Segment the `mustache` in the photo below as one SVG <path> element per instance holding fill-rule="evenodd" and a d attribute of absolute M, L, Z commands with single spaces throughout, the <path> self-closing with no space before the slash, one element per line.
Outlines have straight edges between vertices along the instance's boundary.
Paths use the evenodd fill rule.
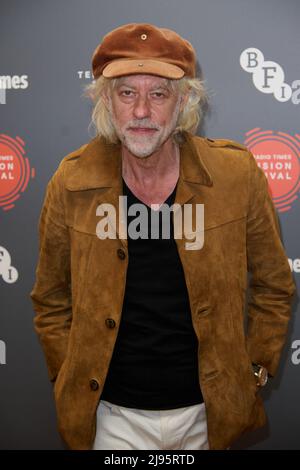
<path fill-rule="evenodd" d="M 127 124 L 126 129 L 126 130 L 132 128 L 146 128 L 151 129 L 160 130 L 160 126 L 154 123 L 152 123 L 147 120 L 140 120 L 138 121 L 131 121 Z"/>

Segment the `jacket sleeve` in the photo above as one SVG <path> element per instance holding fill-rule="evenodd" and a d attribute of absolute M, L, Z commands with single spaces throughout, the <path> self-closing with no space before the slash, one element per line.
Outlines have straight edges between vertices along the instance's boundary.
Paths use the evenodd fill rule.
<path fill-rule="evenodd" d="M 62 181 L 63 166 L 62 162 L 48 184 L 39 222 L 39 257 L 36 272 L 36 281 L 30 294 L 35 312 L 34 326 L 40 340 L 46 359 L 50 380 L 54 381 L 65 358 L 68 344 L 68 339 L 72 318 L 71 278 L 70 267 L 70 247 L 68 229 L 65 224 Z"/>
<path fill-rule="evenodd" d="M 281 352 L 286 340 L 288 324 L 290 318 L 292 297 L 295 291 L 295 286 L 287 258 L 281 240 L 281 236 L 278 219 L 268 188 L 268 182 L 263 170 L 259 168 L 253 155 L 249 152 L 250 156 L 249 189 L 249 203 L 247 219 L 247 256 L 248 270 L 250 274 L 248 309 L 247 347 L 252 362 L 265 366 L 271 376 L 275 375 L 279 363 Z"/>

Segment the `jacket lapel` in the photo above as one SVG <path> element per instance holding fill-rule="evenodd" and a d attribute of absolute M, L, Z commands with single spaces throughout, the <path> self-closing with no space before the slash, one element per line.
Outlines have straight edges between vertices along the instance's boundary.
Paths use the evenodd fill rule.
<path fill-rule="evenodd" d="M 121 210 L 119 212 L 119 198 L 123 193 L 122 173 L 121 144 L 112 144 L 108 143 L 103 139 L 96 137 L 85 147 L 79 159 L 77 159 L 72 171 L 68 172 L 68 176 L 66 182 L 66 188 L 70 191 L 84 191 L 94 189 L 99 189 L 99 195 L 97 201 L 98 205 L 103 204 L 110 204 L 116 209 L 116 217 L 114 221 L 111 217 L 108 217 L 113 229 L 123 245 L 127 247 L 125 215 L 124 207 L 120 206 Z M 193 137 L 190 133 L 185 132 L 183 141 L 180 145 L 180 168 L 179 177 L 175 199 L 174 203 L 182 206 L 187 203 L 192 203 L 194 196 L 199 193 L 198 185 L 212 186 L 213 182 L 210 174 L 200 154 L 209 152 L 209 147 L 205 142 L 203 138 L 198 139 L 200 151 L 196 148 Z"/>

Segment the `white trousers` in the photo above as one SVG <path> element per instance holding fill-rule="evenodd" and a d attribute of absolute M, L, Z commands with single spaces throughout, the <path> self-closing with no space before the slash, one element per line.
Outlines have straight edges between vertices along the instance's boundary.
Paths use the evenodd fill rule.
<path fill-rule="evenodd" d="M 166 449 L 170 450 L 174 449 L 189 450 L 208 450 L 206 411 L 204 403 L 198 404 L 191 406 L 168 410 L 144 410 L 119 406 L 106 401 L 100 400 L 97 411 L 97 429 L 95 439 L 93 446 L 93 450 L 162 450 Z"/>

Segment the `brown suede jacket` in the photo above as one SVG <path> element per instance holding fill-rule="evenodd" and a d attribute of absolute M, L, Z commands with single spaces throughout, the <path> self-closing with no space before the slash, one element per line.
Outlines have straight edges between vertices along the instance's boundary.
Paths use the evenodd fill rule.
<path fill-rule="evenodd" d="M 279 224 L 269 192 L 266 177 L 247 148 L 233 141 L 198 137 L 184 132 L 180 150 L 180 173 L 175 203 L 204 204 L 204 246 L 198 250 L 186 250 L 184 238 L 175 240 L 183 267 L 190 301 L 193 327 L 198 338 L 199 379 L 207 410 L 209 449 L 225 449 L 243 433 L 264 425 L 266 418 L 263 404 L 250 363 L 257 363 L 266 367 L 272 377 L 276 373 L 286 336 L 295 286 L 280 236 Z M 50 378 L 53 382 L 60 434 L 71 449 L 91 449 L 96 431 L 96 412 L 112 355 L 120 324 L 128 261 L 127 240 L 119 237 L 101 240 L 96 234 L 97 217 L 95 208 L 102 203 L 114 204 L 118 214 L 118 198 L 122 193 L 121 145 L 109 144 L 101 139 L 96 138 L 64 158 L 49 183 L 40 219 L 40 250 L 35 283 L 31 295 L 36 314 L 34 324 L 46 357 Z M 248 329 L 244 327 L 245 306 L 248 314 Z M 247 288 L 250 297 L 246 301 Z"/>

